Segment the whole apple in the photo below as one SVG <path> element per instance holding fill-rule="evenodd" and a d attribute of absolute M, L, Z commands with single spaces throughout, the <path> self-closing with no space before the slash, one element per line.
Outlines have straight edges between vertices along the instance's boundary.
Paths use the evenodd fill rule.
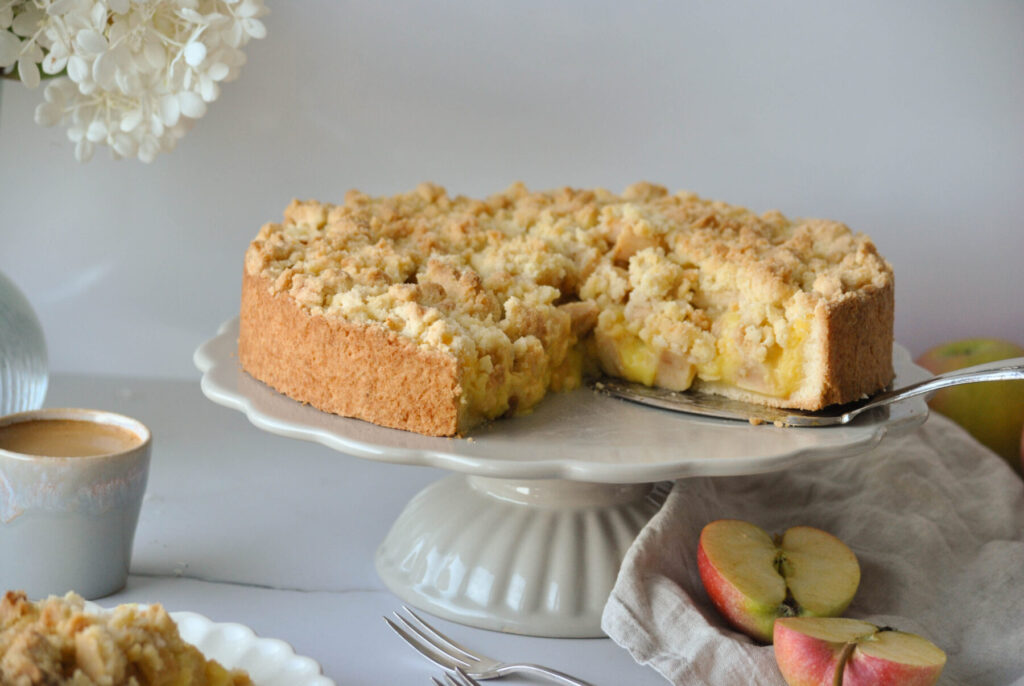
<path fill-rule="evenodd" d="M 1024 472 L 1024 381 L 999 381 L 986 383 L 967 384 L 940 390 L 933 395 L 929 402 L 931 408 L 955 421 L 979 441 L 1007 460 L 1010 465 L 1020 473 Z M 917 359 L 917 363 L 936 375 L 970 366 L 1024 355 L 1024 347 L 1005 340 L 977 338 L 950 342 L 933 348 Z"/>

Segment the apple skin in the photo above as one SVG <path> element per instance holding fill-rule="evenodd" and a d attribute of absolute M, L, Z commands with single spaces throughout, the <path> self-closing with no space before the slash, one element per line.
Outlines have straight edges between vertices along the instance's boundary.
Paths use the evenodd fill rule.
<path fill-rule="evenodd" d="M 879 627 L 859 620 L 844 618 L 781 618 L 776 622 L 774 650 L 778 666 L 788 686 L 830 686 L 839 682 L 844 686 L 933 686 L 938 680 L 947 659 L 942 650 L 922 637 Z M 890 644 L 880 650 L 871 648 L 883 642 Z M 842 677 L 836 681 L 837 671 Z"/>
<path fill-rule="evenodd" d="M 979 441 L 1004 458 L 1019 473 L 1024 473 L 1024 382 L 1011 380 L 961 385 L 937 391 L 928 402 L 931 409 L 948 417 L 960 425 Z M 931 349 L 918 358 L 917 363 L 936 375 L 970 366 L 1024 355 L 1024 348 L 1013 342 L 997 339 L 976 338 L 949 342 Z"/>
<path fill-rule="evenodd" d="M 860 579 L 859 565 L 853 552 L 835 536 L 816 528 L 803 526 L 790 527 L 782 536 L 774 538 L 758 526 L 741 520 L 724 519 L 711 522 L 702 529 L 697 552 L 698 570 L 709 598 L 726 620 L 736 629 L 763 643 L 772 643 L 773 626 L 777 618 L 783 616 L 837 616 L 843 613 L 855 595 Z M 822 547 L 830 551 L 830 560 L 821 560 Z"/>
<path fill-rule="evenodd" d="M 698 570 L 706 590 L 714 605 L 734 628 L 764 643 L 771 643 L 773 634 L 773 625 L 778 615 L 779 604 L 775 602 L 760 603 L 746 596 L 723 575 L 711 562 L 703 545 L 698 546 Z"/>

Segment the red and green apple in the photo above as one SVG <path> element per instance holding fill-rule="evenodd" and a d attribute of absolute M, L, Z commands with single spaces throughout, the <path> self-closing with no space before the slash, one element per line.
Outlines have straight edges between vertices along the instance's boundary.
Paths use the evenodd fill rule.
<path fill-rule="evenodd" d="M 941 649 L 923 637 L 854 619 L 801 617 L 779 619 L 775 624 L 774 650 L 778 666 L 788 686 L 931 686 L 937 682 L 946 661 L 946 655 Z"/>
<path fill-rule="evenodd" d="M 832 617 L 840 615 L 852 601 L 860 581 L 860 569 L 855 555 L 844 543 L 830 533 L 809 526 L 795 526 L 775 538 L 753 523 L 733 519 L 711 521 L 701 532 L 698 548 L 698 569 L 705 588 L 713 604 L 735 628 L 762 642 L 771 643 L 775 619 L 788 616 Z"/>

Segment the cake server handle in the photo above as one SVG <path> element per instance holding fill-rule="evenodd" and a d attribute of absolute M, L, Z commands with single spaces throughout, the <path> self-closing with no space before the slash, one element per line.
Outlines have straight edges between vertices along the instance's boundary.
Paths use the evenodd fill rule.
<path fill-rule="evenodd" d="M 1024 357 L 1017 357 L 982 364 L 945 373 L 896 389 L 878 394 L 866 402 L 837 416 L 838 423 L 845 424 L 861 413 L 913 397 L 932 393 L 943 388 L 964 384 L 1005 380 L 1024 380 Z M 801 415 L 793 415 L 791 425 L 798 426 L 803 424 Z M 817 423 L 814 416 L 807 417 L 808 425 Z"/>

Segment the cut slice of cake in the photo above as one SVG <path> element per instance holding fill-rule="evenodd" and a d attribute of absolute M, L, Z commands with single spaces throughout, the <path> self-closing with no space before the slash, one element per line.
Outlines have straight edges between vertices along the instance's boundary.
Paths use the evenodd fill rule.
<path fill-rule="evenodd" d="M 812 409 L 853 400 L 883 388 L 892 380 L 893 275 L 869 239 L 836 222 L 821 220 L 790 221 L 776 211 L 763 214 L 646 184 L 631 185 L 621 196 L 602 190 L 531 192 L 520 184 L 484 200 L 450 196 L 440 187 L 423 184 L 413 192 L 380 199 L 350 191 L 342 205 L 292 201 L 281 223 L 265 224 L 245 254 L 238 354 L 244 370 L 287 395 L 326 411 L 430 435 L 457 435 L 486 420 L 528 410 L 550 390 L 574 389 L 585 375 L 603 373 L 676 390 L 697 386 L 709 391 L 773 406 Z"/>
<path fill-rule="evenodd" d="M 199 650 L 181 638 L 175 623 L 160 605 L 147 606 L 123 605 L 101 613 L 89 612 L 82 598 L 72 593 L 64 597 L 51 597 L 38 602 L 29 601 L 24 593 L 9 591 L 0 600 L 0 684 L 15 686 L 47 686 L 55 684 L 71 684 L 75 686 L 253 686 L 250 678 L 241 670 L 229 670 L 215 661 L 206 659 Z"/>

